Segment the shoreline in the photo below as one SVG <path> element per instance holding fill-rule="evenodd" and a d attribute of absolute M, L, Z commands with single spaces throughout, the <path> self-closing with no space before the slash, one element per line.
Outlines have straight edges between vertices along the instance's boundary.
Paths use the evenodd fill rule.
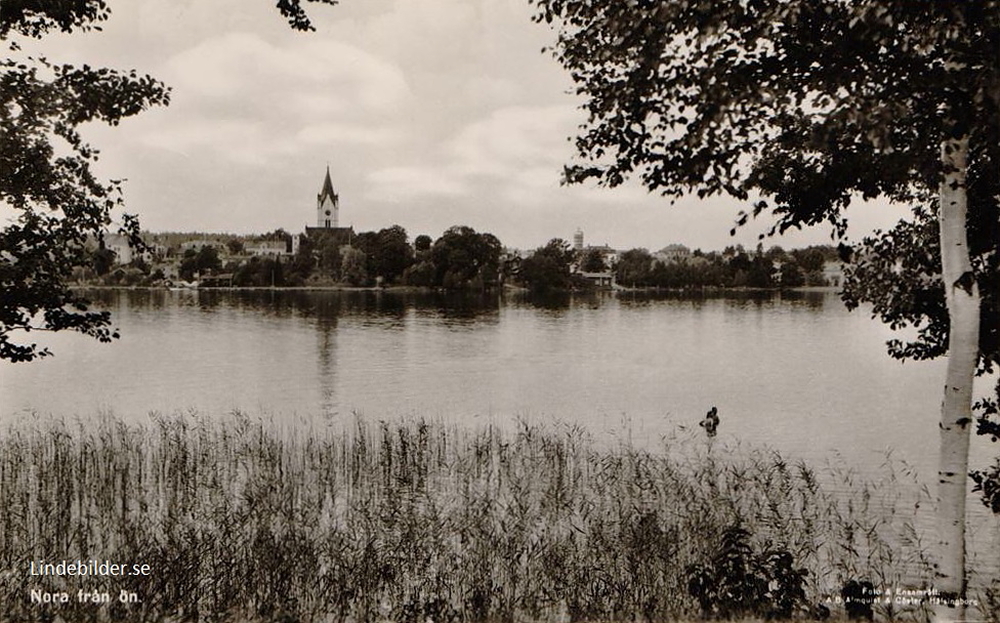
<path fill-rule="evenodd" d="M 452 290 L 423 286 L 394 285 L 390 286 L 311 285 L 297 286 L 247 286 L 233 287 L 223 286 L 201 287 L 131 286 L 96 284 L 71 284 L 68 289 L 75 290 L 169 291 L 303 291 L 386 292 L 401 293 L 460 292 L 469 293 L 502 292 L 514 292 L 531 293 L 530 289 L 522 286 L 505 285 L 500 288 L 481 290 L 456 289 Z M 633 293 L 696 294 L 735 293 L 838 292 L 842 289 L 837 286 L 806 286 L 791 288 L 750 288 L 746 287 L 674 288 L 639 287 L 635 288 L 617 286 L 612 288 L 596 288 L 584 290 L 550 290 L 545 294 L 572 294 L 605 292 L 616 293 Z"/>

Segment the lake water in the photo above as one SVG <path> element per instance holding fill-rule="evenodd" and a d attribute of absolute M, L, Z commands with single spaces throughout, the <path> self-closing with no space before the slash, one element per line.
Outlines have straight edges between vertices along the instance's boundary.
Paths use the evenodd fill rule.
<path fill-rule="evenodd" d="M 878 467 L 889 450 L 929 480 L 936 471 L 937 425 L 944 362 L 897 362 L 886 355 L 884 344 L 894 334 L 864 311 L 847 312 L 834 292 L 683 297 L 604 294 L 533 301 L 521 296 L 477 296 L 359 291 L 242 291 L 94 291 L 91 298 L 113 312 L 122 339 L 108 345 L 74 334 L 46 335 L 56 355 L 32 364 L 0 365 L 0 395 L 5 419 L 32 412 L 85 419 L 104 412 L 139 421 L 150 412 L 226 413 L 235 409 L 287 419 L 421 418 L 452 423 L 562 422 L 582 425 L 603 440 L 627 434 L 638 444 L 654 443 L 662 436 L 693 429 L 712 405 L 720 411 L 719 439 L 769 445 L 791 457 L 821 462 L 841 456 L 847 464 Z M 984 465 L 992 449 L 983 439 L 974 439 L 973 461 Z"/>
<path fill-rule="evenodd" d="M 98 304 L 111 310 L 123 337 L 110 345 L 70 333 L 44 335 L 56 355 L 31 364 L 0 364 L 1 429 L 44 415 L 87 421 L 107 412 L 132 421 L 147 420 L 151 412 L 225 414 L 236 409 L 294 425 L 298 422 L 352 424 L 358 416 L 369 420 L 422 418 L 459 426 L 515 426 L 519 420 L 551 426 L 576 425 L 591 431 L 597 443 L 631 442 L 654 450 L 663 437 L 678 437 L 692 443 L 706 443 L 697 423 L 713 405 L 721 418 L 716 444 L 746 443 L 769 447 L 821 469 L 827 463 L 855 469 L 876 480 L 888 456 L 910 465 L 921 483 L 932 484 L 936 473 L 938 417 L 944 362 L 899 362 L 887 357 L 884 341 L 897 336 L 864 311 L 847 312 L 834 292 L 653 297 L 619 293 L 531 300 L 523 296 L 482 296 L 360 291 L 101 291 L 89 293 Z M 1000 522 L 970 496 L 970 551 L 976 568 L 999 574 Z M 972 466 L 985 467 L 998 448 L 973 436 Z M 931 515 L 925 514 L 920 529 L 932 534 Z"/>

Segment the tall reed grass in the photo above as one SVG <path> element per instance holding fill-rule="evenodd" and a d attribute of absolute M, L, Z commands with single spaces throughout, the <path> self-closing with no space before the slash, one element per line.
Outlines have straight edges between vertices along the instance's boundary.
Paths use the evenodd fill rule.
<path fill-rule="evenodd" d="M 928 503 L 926 493 L 889 468 L 876 483 L 845 469 L 817 471 L 765 450 L 716 446 L 701 438 L 665 442 L 655 453 L 626 444 L 604 447 L 578 428 L 521 426 L 511 432 L 492 427 L 475 430 L 418 422 L 370 424 L 359 419 L 346 429 L 281 430 L 266 420 L 237 413 L 220 419 L 185 416 L 157 418 L 142 426 L 109 418 L 99 424 L 44 423 L 10 430 L 0 437 L 0 621 L 44 620 L 53 613 L 69 621 L 366 621 L 659 620 L 698 617 L 697 602 L 687 593 L 687 570 L 712 558 L 723 530 L 736 523 L 748 529 L 758 547 L 783 547 L 808 571 L 806 592 L 813 603 L 837 596 L 845 580 L 865 578 L 877 586 L 927 586 L 932 576 L 925 544 L 914 527 L 919 505 Z M 29 576 L 28 562 L 95 559 L 150 564 L 151 576 L 112 579 Z M 41 606 L 29 603 L 30 589 L 75 591 L 79 588 L 136 592 L 139 604 Z M 889 606 L 879 612 L 890 618 L 918 617 L 918 609 Z"/>

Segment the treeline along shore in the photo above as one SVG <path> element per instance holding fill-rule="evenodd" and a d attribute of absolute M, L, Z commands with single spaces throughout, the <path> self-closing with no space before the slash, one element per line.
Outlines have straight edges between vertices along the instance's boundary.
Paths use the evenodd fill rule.
<path fill-rule="evenodd" d="M 463 226 L 450 227 L 436 240 L 420 234 L 411 242 L 405 229 L 396 225 L 376 231 L 361 232 L 344 241 L 334 236 L 293 236 L 279 229 L 253 242 L 229 235 L 185 234 L 146 234 L 145 251 L 136 254 L 128 245 L 118 247 L 98 246 L 81 252 L 81 263 L 72 270 L 75 285 L 131 287 L 182 286 L 237 288 L 267 288 L 408 287 L 453 290 L 489 290 L 504 286 L 514 286 L 538 292 L 608 288 L 649 289 L 765 289 L 840 286 L 842 278 L 837 248 L 828 245 L 786 250 L 779 247 L 746 249 L 739 245 L 708 253 L 674 244 L 654 253 L 640 247 L 620 252 L 606 246 L 574 247 L 558 237 L 529 252 L 505 247 L 494 235 Z"/>
<path fill-rule="evenodd" d="M 0 621 L 298 621 L 689 620 L 701 617 L 839 618 L 851 613 L 850 603 L 884 617 L 921 620 L 925 606 L 920 599 L 882 602 L 871 595 L 892 588 L 919 592 L 932 586 L 926 547 L 913 523 L 926 495 L 896 469 L 886 469 L 876 483 L 846 469 L 817 472 L 766 450 L 720 446 L 700 433 L 646 452 L 621 441 L 609 446 L 570 426 L 463 429 L 421 422 L 367 423 L 360 419 L 345 428 L 282 427 L 238 413 L 222 418 L 153 417 L 148 424 L 129 424 L 111 417 L 92 423 L 41 422 L 9 428 L 0 437 Z M 117 575 L 30 573 L 29 568 L 56 569 L 59 562 L 85 568 L 107 562 L 146 572 Z M 981 583 L 972 594 L 984 605 L 997 596 Z M 65 602 L 35 603 L 40 595 L 65 596 Z M 101 604 L 81 597 L 111 597 Z"/>

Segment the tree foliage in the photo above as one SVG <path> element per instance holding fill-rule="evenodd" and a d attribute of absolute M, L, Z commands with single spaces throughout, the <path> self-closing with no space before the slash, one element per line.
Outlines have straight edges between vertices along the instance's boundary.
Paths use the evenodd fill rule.
<path fill-rule="evenodd" d="M 151 77 L 128 71 L 59 64 L 42 57 L 23 55 L 17 38 L 40 38 L 53 31 L 70 32 L 96 30 L 112 13 L 105 0 L 5 0 L 0 9 L 0 34 L 8 49 L 0 64 L 0 204 L 13 212 L 0 234 L 0 287 L 4 294 L 0 303 L 0 359 L 25 362 L 51 353 L 22 335 L 35 331 L 75 330 L 107 342 L 118 335 L 110 328 L 110 314 L 90 310 L 88 300 L 66 287 L 74 267 L 89 264 L 85 245 L 91 237 L 100 240 L 112 228 L 128 236 L 134 247 L 142 248 L 137 217 L 120 211 L 124 208 L 122 180 L 99 180 L 90 169 L 100 152 L 85 142 L 77 129 L 84 123 L 96 121 L 114 125 L 151 107 L 169 104 L 169 87 Z M 278 0 L 277 9 L 295 30 L 312 29 L 300 0 Z M 336 0 L 305 0 L 334 5 Z"/>
<path fill-rule="evenodd" d="M 723 194 L 757 202 L 738 222 L 768 211 L 776 218 L 772 233 L 828 221 L 843 232 L 843 210 L 853 199 L 882 197 L 919 206 L 912 221 L 862 244 L 854 274 L 865 279 L 848 296 L 848 301 L 874 300 L 890 325 L 922 324 L 926 344 L 892 352 L 926 357 L 944 353 L 947 322 L 942 290 L 933 295 L 931 281 L 941 271 L 935 250 L 934 199 L 942 170 L 940 155 L 942 136 L 969 133 L 970 246 L 986 312 L 993 313 L 997 282 L 1000 121 L 1000 3 L 990 0 L 957 3 L 809 0 L 631 2 L 538 0 L 538 19 L 561 24 L 555 55 L 571 73 L 590 116 L 575 144 L 581 162 L 566 168 L 568 181 L 591 179 L 613 187 L 636 174 L 647 188 L 675 198 L 692 191 L 704 196 Z M 983 322 L 983 360 L 995 357 L 995 322 Z M 906 274 L 893 268 L 901 260 Z"/>
<path fill-rule="evenodd" d="M 434 267 L 435 273 L 434 283 L 449 289 L 464 288 L 474 284 L 484 287 L 491 287 L 497 283 L 499 275 L 500 256 L 503 248 L 499 240 L 491 233 L 479 233 L 469 226 L 453 226 L 448 229 L 434 243 L 430 250 L 430 259 Z"/>
<path fill-rule="evenodd" d="M 337 244 L 337 240 L 332 236 L 324 236 L 317 241 L 315 246 L 318 264 L 319 269 L 327 276 L 336 279 L 339 277 L 342 260 L 341 256 L 340 245 Z M 309 237 L 304 237 L 305 239 L 300 249 L 300 256 L 311 253 L 312 244 Z"/>
<path fill-rule="evenodd" d="M 864 239 L 854 251 L 852 260 L 847 266 L 845 299 L 850 307 L 856 307 L 862 302 L 873 303 L 872 313 L 893 328 L 915 327 L 919 330 L 911 341 L 896 339 L 889 342 L 889 352 L 894 358 L 925 360 L 944 356 L 948 350 L 948 320 L 943 283 L 934 277 L 941 274 L 938 222 L 928 206 L 918 205 L 913 211 L 913 219 L 900 222 L 890 230 L 876 233 Z M 1000 238 L 1000 219 L 988 224 L 993 231 L 984 237 L 974 236 L 970 238 L 973 252 L 983 264 L 978 272 L 983 298 L 980 337 L 981 370 L 985 372 L 1000 364 L 1000 310 L 997 299 L 1000 294 L 997 281 L 1000 276 L 1000 256 L 996 252 L 997 242 Z"/>
<path fill-rule="evenodd" d="M 888 342 L 888 353 L 895 358 L 925 360 L 945 356 L 949 348 L 949 325 L 944 284 L 937 276 L 941 274 L 940 240 L 935 201 L 915 206 L 912 219 L 900 222 L 890 230 L 876 232 L 856 245 L 851 262 L 846 268 L 843 297 L 850 308 L 856 308 L 865 302 L 872 304 L 872 314 L 894 329 L 910 327 L 917 330 L 910 340 L 893 339 Z M 976 186 L 984 180 L 975 176 L 970 184 L 970 213 L 969 230 L 970 250 L 974 257 L 975 278 L 982 294 L 980 313 L 978 375 L 986 376 L 1000 372 L 1000 218 L 985 198 L 975 198 Z M 976 402 L 977 432 L 996 441 L 1000 436 L 998 401 L 1000 397 L 1000 377 L 994 391 Z M 1000 459 L 992 467 L 972 472 L 976 492 L 980 493 L 982 502 L 994 512 L 1000 514 Z"/>
<path fill-rule="evenodd" d="M 580 269 L 584 272 L 605 272 L 608 268 L 606 261 L 605 263 L 604 255 L 600 249 L 592 248 L 588 248 L 583 251 L 580 260 Z"/>
<path fill-rule="evenodd" d="M 360 286 L 367 285 L 369 278 L 369 274 L 367 268 L 367 257 L 364 251 L 358 248 L 352 247 L 347 247 L 342 254 L 340 273 L 342 280 L 354 286 Z"/>
<path fill-rule="evenodd" d="M 302 31 L 310 31 L 314 30 L 306 12 L 302 5 L 302 0 L 277 0 L 277 7 L 279 11 L 288 21 L 290 26 L 294 29 Z M 305 2 L 322 3 L 320 4 L 334 5 L 338 4 L 338 0 L 305 0 Z"/>
<path fill-rule="evenodd" d="M 940 430 L 938 587 L 950 597 L 964 594 L 964 512 L 973 372 L 987 370 L 995 361 L 994 320 L 1000 238 L 995 233 L 1000 214 L 1000 0 L 935 1 L 931 0 L 537 0 L 538 19 L 557 24 L 559 38 L 553 53 L 572 75 L 589 116 L 575 142 L 579 161 L 566 169 L 567 182 L 590 180 L 613 187 L 637 176 L 646 187 L 669 197 L 727 195 L 749 203 L 736 224 L 766 213 L 774 220 L 769 234 L 829 222 L 837 236 L 846 235 L 845 209 L 853 200 L 882 198 L 916 207 L 912 222 L 861 243 L 847 302 L 873 301 L 880 316 L 894 326 L 918 325 L 920 339 L 909 345 L 891 344 L 893 355 L 929 357 L 949 352 Z M 928 228 L 936 218 L 940 244 L 935 251 Z"/>
<path fill-rule="evenodd" d="M 779 269 L 779 280 L 782 288 L 794 288 L 806 285 L 806 277 L 804 272 L 800 266 L 794 262 L 784 262 Z"/>
<path fill-rule="evenodd" d="M 234 270 L 232 281 L 233 285 L 239 287 L 281 287 L 287 285 L 284 266 L 279 258 L 254 256 Z"/>
<path fill-rule="evenodd" d="M 567 242 L 559 238 L 551 240 L 544 246 L 537 249 L 520 263 L 520 279 L 532 290 L 536 292 L 544 292 L 552 290 L 565 289 L 571 287 L 571 265 L 576 258 L 574 253 Z"/>
<path fill-rule="evenodd" d="M 408 241 L 406 229 L 398 225 L 394 225 L 375 232 L 363 232 L 357 236 L 355 243 L 368 257 L 367 273 L 373 277 L 382 277 L 387 283 L 394 283 L 399 279 L 412 262 L 414 252 Z"/>
<path fill-rule="evenodd" d="M 694 191 L 701 197 L 725 193 L 742 199 L 763 195 L 752 211 L 753 215 L 769 209 L 776 219 L 774 232 L 828 221 L 842 228 L 842 210 L 857 195 L 910 201 L 918 191 L 937 188 L 940 139 L 953 118 L 978 119 L 984 125 L 976 140 L 985 148 L 996 133 L 998 4 L 992 0 L 957 3 L 921 2 L 742 0 L 636 1 L 534 0 L 540 8 L 538 19 L 561 24 L 555 55 L 572 74 L 590 117 L 575 142 L 581 162 L 566 169 L 568 181 L 592 179 L 614 187 L 635 174 L 647 188 L 675 198 Z"/>
<path fill-rule="evenodd" d="M 198 249 L 188 249 L 185 253 L 178 268 L 178 276 L 182 279 L 190 281 L 196 278 L 196 275 L 203 276 L 213 273 L 218 272 L 222 269 L 222 264 L 218 249 L 211 245 L 205 245 Z"/>
<path fill-rule="evenodd" d="M 616 278 L 619 284 L 629 287 L 640 286 L 648 284 L 654 261 L 653 256 L 645 249 L 631 249 L 621 254 L 616 267 Z"/>
<path fill-rule="evenodd" d="M 0 285 L 5 293 L 0 308 L 0 358 L 24 362 L 50 353 L 34 343 L 13 342 L 11 332 L 77 330 L 106 342 L 118 335 L 109 329 L 109 313 L 89 311 L 89 302 L 65 286 L 74 266 L 86 264 L 85 245 L 90 236 L 101 238 L 112 222 L 113 212 L 122 205 L 121 180 L 99 181 L 89 169 L 99 153 L 82 139 L 76 128 L 87 121 L 101 121 L 112 125 L 153 105 L 163 105 L 169 101 L 169 89 L 152 78 L 129 72 L 54 64 L 43 58 L 16 59 L 17 41 L 10 40 L 10 56 L 0 61 L 0 201 L 16 213 L 0 234 Z M 107 10 L 101 2 L 49 3 L 42 9 L 18 2 L 3 5 L 0 32 L 6 37 L 13 33 L 35 37 L 55 28 L 88 30 L 94 21 L 106 18 Z M 120 230 L 139 246 L 138 221 L 124 214 Z"/>
<path fill-rule="evenodd" d="M 11 31 L 36 38 L 55 30 L 66 32 L 95 29 L 99 23 L 107 20 L 112 13 L 105 0 L 61 0 L 57 1 L 31 0 L 5 0 L 0 15 L 0 37 L 6 38 Z M 287 19 L 290 26 L 297 30 L 314 30 L 312 25 L 302 5 L 303 0 L 277 0 L 276 6 L 280 14 Z M 337 4 L 338 0 L 306 0 L 304 1 L 331 5 Z"/>
<path fill-rule="evenodd" d="M 414 248 L 417 253 L 421 253 L 430 250 L 433 243 L 433 241 L 431 237 L 425 234 L 422 234 L 417 236 L 414 240 Z"/>

